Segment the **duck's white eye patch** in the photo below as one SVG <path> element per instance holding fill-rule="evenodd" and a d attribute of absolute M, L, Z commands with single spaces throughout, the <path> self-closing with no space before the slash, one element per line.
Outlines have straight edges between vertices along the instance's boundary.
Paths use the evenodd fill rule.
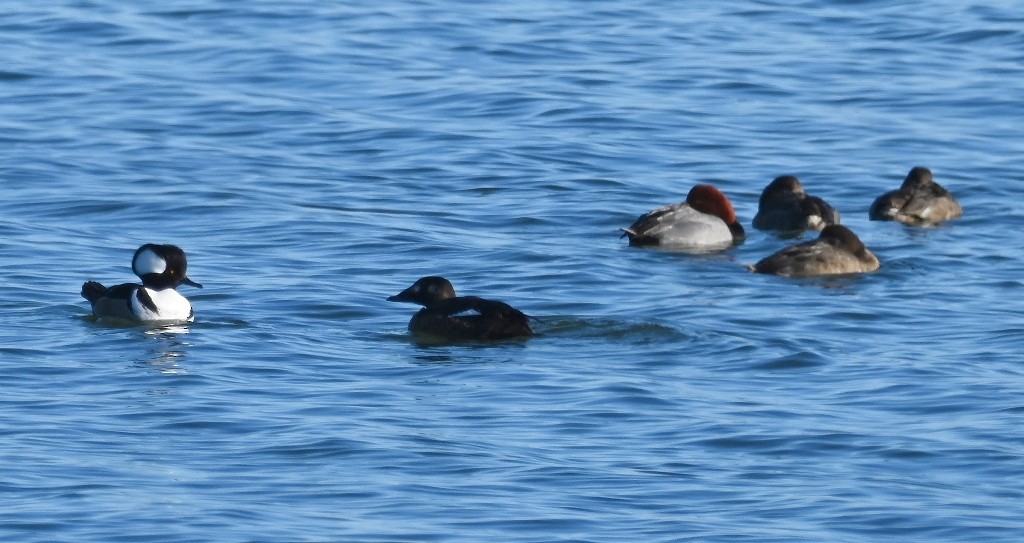
<path fill-rule="evenodd" d="M 166 268 L 166 261 L 150 249 L 146 249 L 138 254 L 133 263 L 133 271 L 140 276 L 151 273 L 163 273 Z"/>

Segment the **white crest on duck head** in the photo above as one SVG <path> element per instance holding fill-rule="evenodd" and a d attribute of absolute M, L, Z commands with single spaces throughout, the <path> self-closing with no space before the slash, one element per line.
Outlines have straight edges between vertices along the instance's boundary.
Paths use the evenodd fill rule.
<path fill-rule="evenodd" d="M 167 266 L 166 259 L 158 254 L 151 248 L 151 247 L 145 246 L 137 252 L 133 260 L 132 267 L 133 271 L 137 276 L 141 276 L 152 273 L 160 274 L 166 270 Z"/>

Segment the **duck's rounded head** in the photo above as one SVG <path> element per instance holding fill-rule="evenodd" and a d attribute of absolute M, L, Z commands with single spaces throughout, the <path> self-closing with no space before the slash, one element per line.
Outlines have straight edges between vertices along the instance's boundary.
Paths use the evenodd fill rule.
<path fill-rule="evenodd" d="M 718 189 L 712 185 L 702 184 L 696 184 L 689 192 L 686 198 L 687 204 L 694 209 L 701 212 L 717 216 L 729 225 L 737 223 L 737 218 L 733 206 L 727 197 Z"/>
<path fill-rule="evenodd" d="M 451 283 L 443 277 L 437 276 L 428 276 L 419 279 L 406 289 L 399 293 L 388 298 L 387 301 L 404 302 L 410 302 L 425 306 L 429 306 L 443 300 L 456 297 L 454 289 Z"/>
<path fill-rule="evenodd" d="M 800 200 L 800 209 L 803 213 L 805 217 L 806 227 L 816 230 L 820 230 L 830 224 L 838 224 L 841 220 L 839 212 L 821 198 L 813 196 L 807 196 Z"/>
<path fill-rule="evenodd" d="M 914 190 L 921 187 L 933 184 L 934 182 L 932 172 L 928 168 L 921 166 L 916 166 L 910 170 L 902 184 L 901 188 L 904 190 Z"/>
<path fill-rule="evenodd" d="M 819 236 L 819 240 L 823 241 L 836 248 L 858 255 L 864 252 L 866 248 L 862 241 L 848 228 L 842 225 L 836 224 L 832 224 L 823 228 Z"/>
<path fill-rule="evenodd" d="M 181 284 L 202 288 L 202 285 L 191 280 L 186 276 L 187 266 L 186 255 L 182 249 L 174 245 L 158 244 L 144 244 L 133 255 L 132 266 L 133 272 L 140 278 L 145 286 L 156 289 L 175 288 Z"/>
<path fill-rule="evenodd" d="M 774 200 L 784 198 L 802 197 L 805 193 L 802 184 L 797 177 L 790 175 L 784 175 L 776 178 L 763 190 L 758 204 L 763 207 L 768 203 Z"/>

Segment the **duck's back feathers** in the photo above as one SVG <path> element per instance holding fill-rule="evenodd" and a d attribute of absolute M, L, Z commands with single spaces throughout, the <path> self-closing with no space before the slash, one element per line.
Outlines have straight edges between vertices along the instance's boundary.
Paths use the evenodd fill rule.
<path fill-rule="evenodd" d="M 448 298 L 424 308 L 415 314 L 409 324 L 409 330 L 414 333 L 440 337 L 450 339 L 486 340 L 533 336 L 533 332 L 529 324 L 529 319 L 525 314 L 505 303 L 472 296 Z"/>
<path fill-rule="evenodd" d="M 108 288 L 97 282 L 90 281 L 83 284 L 81 295 L 91 303 L 93 314 L 99 317 L 109 317 L 130 320 L 136 320 L 137 316 L 133 312 L 131 307 L 133 295 L 140 289 L 141 285 L 129 283 L 118 285 Z"/>

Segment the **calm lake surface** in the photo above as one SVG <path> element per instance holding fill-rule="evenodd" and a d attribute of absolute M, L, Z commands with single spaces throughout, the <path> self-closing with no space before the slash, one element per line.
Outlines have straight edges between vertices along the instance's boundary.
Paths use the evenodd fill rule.
<path fill-rule="evenodd" d="M 770 1 L 331 2 L 85 1 L 58 3 L 7 2 L 0 15 L 0 463 L 0 540 L 99 542 L 399 541 L 616 542 L 1018 542 L 1024 540 L 1024 243 L 1024 19 L 1018 2 Z M 798 175 L 810 192 L 827 199 L 883 262 L 878 273 L 835 279 L 790 280 L 751 274 L 743 267 L 796 240 L 750 229 L 761 188 L 782 173 Z M 196 323 L 174 327 L 120 327 L 93 321 L 79 292 L 83 281 L 128 282 L 133 251 L 145 242 L 175 243 L 189 253 L 189 275 L 205 289 L 181 288 L 196 309 Z M 494 344 L 419 345 L 405 331 L 415 306 L 384 301 L 422 275 L 447 275 L 460 293 L 503 299 L 537 318 L 538 338 Z M 694 255 L 629 248 L 617 231 L 645 211 L 683 198 L 694 183 L 713 182 L 730 196 L 749 234 L 746 243 L 718 254 Z M 867 220 L 868 205 L 916 165 L 927 165 L 967 210 L 963 219 L 925 230 Z"/>

